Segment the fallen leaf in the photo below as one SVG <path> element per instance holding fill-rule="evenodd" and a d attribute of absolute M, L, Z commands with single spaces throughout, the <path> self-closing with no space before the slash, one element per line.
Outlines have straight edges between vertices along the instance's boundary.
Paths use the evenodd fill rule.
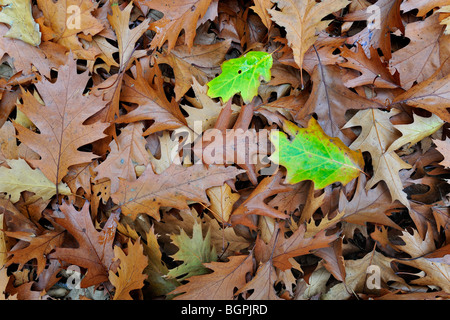
<path fill-rule="evenodd" d="M 146 148 L 146 141 L 142 136 L 144 125 L 140 122 L 133 123 L 123 129 L 117 140 L 113 140 L 110 144 L 111 151 L 107 159 L 94 169 L 99 174 L 95 177 L 97 181 L 108 177 L 111 181 L 111 192 L 116 192 L 119 187 L 119 179 L 123 179 L 128 181 L 132 181 L 136 180 L 135 165 L 142 165 L 147 166 L 150 162 L 149 154 Z"/>
<path fill-rule="evenodd" d="M 325 28 L 329 25 L 330 21 L 322 20 L 327 16 L 346 7 L 350 2 L 346 0 L 328 0 L 318 3 L 311 0 L 306 1 L 290 0 L 277 0 L 273 2 L 277 4 L 281 11 L 277 11 L 273 9 L 267 10 L 272 17 L 272 21 L 285 28 L 287 33 L 288 45 L 292 48 L 295 62 L 299 68 L 302 68 L 304 56 L 306 52 L 314 43 L 317 39 L 317 33 Z"/>
<path fill-rule="evenodd" d="M 273 62 L 272 55 L 265 52 L 255 51 L 251 51 L 238 58 L 225 61 L 222 65 L 222 73 L 207 84 L 209 88 L 207 93 L 211 98 L 220 97 L 222 98 L 223 103 L 225 103 L 237 93 L 240 93 L 245 103 L 249 103 L 257 94 L 258 87 L 259 87 L 261 78 L 267 82 L 271 79 L 271 74 L 270 70 Z"/>
<path fill-rule="evenodd" d="M 87 269 L 87 272 L 80 285 L 83 289 L 92 285 L 97 285 L 108 280 L 109 272 L 114 257 L 113 244 L 119 213 L 112 213 L 101 231 L 97 231 L 93 225 L 89 211 L 89 204 L 87 201 L 79 212 L 74 207 L 65 203 L 61 204 L 60 211 L 54 213 L 53 219 L 58 224 L 66 229 L 76 240 L 79 246 L 76 248 L 69 248 L 59 247 L 48 256 L 54 259 L 58 259 Z"/>
<path fill-rule="evenodd" d="M 284 122 L 283 129 L 290 135 L 291 141 L 283 132 L 272 132 L 270 138 L 272 142 L 275 146 L 276 150 L 270 157 L 275 163 L 280 164 L 287 168 L 286 182 L 292 184 L 298 183 L 303 180 L 313 180 L 315 189 L 321 189 L 335 182 L 339 181 L 344 185 L 358 176 L 364 163 L 360 152 L 355 152 L 346 147 L 339 139 L 330 137 L 325 134 L 315 119 L 311 118 L 308 124 L 308 128 L 299 128 L 294 124 L 290 122 Z"/>
<path fill-rule="evenodd" d="M 156 32 L 156 34 L 151 43 L 151 47 L 153 49 L 162 47 L 167 40 L 168 44 L 168 49 L 169 51 L 174 48 L 177 39 L 181 31 L 185 30 L 185 43 L 190 47 L 192 47 L 195 35 L 195 31 L 201 18 L 205 16 L 211 3 L 211 0 L 191 0 L 181 3 L 174 2 L 170 5 L 164 1 L 146 1 L 145 4 L 149 7 L 164 13 L 164 17 L 150 24 L 150 29 Z M 217 12 L 210 18 L 214 19 Z"/>
<path fill-rule="evenodd" d="M 101 53 L 93 48 L 88 49 L 84 49 L 78 37 L 80 33 L 87 35 L 95 35 L 102 31 L 104 27 L 92 14 L 97 5 L 92 2 L 87 0 L 60 0 L 55 2 L 51 0 L 38 0 L 37 3 L 43 14 L 43 20 L 41 26 L 43 35 L 43 39 L 48 40 L 55 39 L 55 42 L 73 51 L 75 57 L 88 60 L 95 60 L 95 56 Z"/>
<path fill-rule="evenodd" d="M 83 163 L 88 163 L 97 156 L 90 152 L 79 151 L 78 148 L 104 137 L 103 131 L 107 128 L 108 124 L 98 122 L 88 125 L 83 124 L 88 118 L 103 108 L 105 104 L 102 99 L 91 95 L 84 95 L 83 92 L 89 77 L 88 73 L 77 74 L 75 60 L 69 58 L 69 64 L 60 68 L 57 82 L 51 83 L 45 79 L 35 84 L 46 106 L 35 99 L 29 91 L 23 91 L 24 104 L 19 108 L 36 126 L 40 131 L 40 133 L 33 132 L 15 123 L 15 127 L 18 132 L 18 139 L 41 156 L 40 160 L 30 160 L 31 164 L 41 170 L 49 180 L 55 183 L 59 183 L 67 173 L 70 166 Z"/>
<path fill-rule="evenodd" d="M 150 119 L 156 121 L 142 135 L 148 135 L 157 131 L 175 129 L 187 124 L 186 123 L 180 109 L 174 100 L 168 101 L 162 90 L 163 83 L 160 78 L 155 78 L 155 87 L 152 87 L 148 81 L 152 81 L 154 79 L 146 79 L 141 64 L 137 64 L 136 74 L 134 78 L 124 74 L 124 83 L 122 87 L 121 100 L 126 102 L 138 104 L 138 107 L 129 113 L 118 118 L 117 122 L 122 123 L 127 123 Z"/>
<path fill-rule="evenodd" d="M 208 202 L 206 197 L 205 190 L 212 187 L 222 185 L 226 180 L 234 178 L 240 171 L 233 167 L 225 168 L 217 167 L 213 167 L 206 169 L 201 165 L 195 165 L 187 168 L 177 165 L 173 165 L 162 173 L 158 175 L 154 173 L 150 164 L 143 173 L 135 182 L 120 181 L 120 186 L 117 192 L 111 195 L 113 201 L 121 206 L 123 214 L 131 217 L 135 219 L 139 213 L 145 213 L 158 220 L 160 219 L 159 210 L 160 206 L 168 206 L 182 209 L 187 207 L 186 200 L 199 201 L 204 203 Z"/>
<path fill-rule="evenodd" d="M 252 280 L 239 290 L 235 293 L 238 294 L 250 290 L 254 290 L 252 294 L 246 299 L 251 300 L 283 300 L 278 297 L 274 288 L 275 283 L 277 278 L 276 273 L 271 261 L 269 261 L 262 264 L 258 269 L 256 274 Z"/>
<path fill-rule="evenodd" d="M 367 183 L 366 190 L 368 190 L 381 180 L 385 181 L 391 194 L 392 202 L 398 200 L 403 204 L 409 208 L 409 205 L 399 173 L 400 170 L 412 168 L 411 166 L 403 161 L 393 150 L 389 150 L 390 145 L 396 141 L 399 136 L 394 126 L 389 119 L 400 112 L 396 109 L 386 112 L 376 109 L 360 110 L 359 112 L 348 121 L 344 128 L 356 126 L 361 126 L 362 130 L 360 135 L 350 146 L 351 149 L 356 150 L 366 151 L 370 153 L 372 157 L 372 162 L 374 169 L 374 175 Z"/>
<path fill-rule="evenodd" d="M 130 239 L 127 248 L 127 255 L 117 246 L 114 247 L 114 258 L 120 261 L 117 271 L 117 275 L 113 271 L 109 270 L 109 279 L 115 288 L 113 300 L 133 300 L 130 294 L 130 291 L 140 289 L 144 286 L 144 281 L 148 278 L 143 272 L 147 265 L 147 258 L 143 252 L 143 247 L 139 240 L 133 244 Z"/>
<path fill-rule="evenodd" d="M 5 36 L 21 40 L 33 46 L 38 46 L 41 42 L 41 34 L 39 30 L 39 25 L 33 20 L 32 12 L 31 1 L 27 0 L 1 0 L 0 5 L 4 6 L 0 14 L 0 22 L 5 23 L 11 26 L 11 28 Z"/>
<path fill-rule="evenodd" d="M 41 198 L 44 200 L 48 200 L 58 192 L 58 193 L 66 195 L 72 195 L 71 191 L 65 183 L 59 183 L 57 188 L 39 169 L 32 169 L 25 160 L 21 159 L 15 160 L 6 160 L 6 162 L 10 168 L 0 167 L 0 192 L 6 192 L 10 197 L 11 202 L 15 203 L 19 201 L 22 191 L 30 191 L 36 194 L 33 199 Z"/>
<path fill-rule="evenodd" d="M 178 287 L 170 294 L 175 294 L 184 293 L 175 297 L 175 300 L 230 300 L 234 299 L 235 293 L 235 287 L 239 288 L 245 285 L 246 274 L 252 271 L 253 265 L 251 255 L 242 255 L 240 256 L 230 256 L 228 262 L 212 262 L 203 264 L 206 268 L 210 269 L 214 272 L 208 274 L 190 277 L 188 283 Z"/>
<path fill-rule="evenodd" d="M 211 244 L 211 237 L 209 228 L 204 238 L 200 224 L 195 223 L 193 227 L 192 238 L 190 238 L 182 229 L 179 235 L 173 235 L 171 237 L 173 244 L 179 248 L 177 252 L 172 256 L 175 261 L 184 261 L 180 265 L 172 269 L 170 269 L 167 275 L 170 277 L 176 278 L 181 281 L 192 276 L 208 273 L 208 269 L 203 266 L 203 263 L 208 263 L 217 260 L 217 254 L 214 247 Z"/>
<path fill-rule="evenodd" d="M 443 34 L 443 26 L 439 24 L 438 18 L 438 14 L 435 14 L 422 21 L 418 21 L 407 25 L 405 29 L 405 36 L 411 41 L 407 46 L 396 51 L 392 54 L 392 58 L 389 62 L 390 69 L 399 71 L 400 82 L 401 86 L 407 90 L 411 88 L 415 82 L 420 83 L 432 76 L 445 60 L 450 51 L 450 47 L 448 37 Z"/>
<path fill-rule="evenodd" d="M 403 279 L 395 274 L 390 265 L 394 259 L 388 258 L 376 251 L 367 253 L 363 258 L 355 260 L 349 260 L 345 261 L 346 278 L 344 283 L 339 283 L 334 286 L 326 293 L 321 296 L 321 299 L 328 300 L 337 300 L 335 299 L 344 300 L 349 298 L 352 296 L 352 292 L 363 292 L 370 291 L 366 286 L 366 282 L 368 275 L 367 268 L 372 265 L 380 267 L 380 285 L 385 288 L 389 280 L 390 281 L 396 281 L 403 282 Z"/>

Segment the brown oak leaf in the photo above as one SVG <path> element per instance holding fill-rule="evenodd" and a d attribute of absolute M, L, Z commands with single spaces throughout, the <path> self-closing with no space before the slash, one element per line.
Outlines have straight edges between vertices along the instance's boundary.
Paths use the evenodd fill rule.
<path fill-rule="evenodd" d="M 64 202 L 60 207 L 60 211 L 55 211 L 53 217 L 56 223 L 63 227 L 75 238 L 78 243 L 78 247 L 74 248 L 60 247 L 56 248 L 54 252 L 48 256 L 52 259 L 58 259 L 87 269 L 87 272 L 80 284 L 83 289 L 93 285 L 97 285 L 103 282 L 108 281 L 109 271 L 113 263 L 114 252 L 113 249 L 113 242 L 116 232 L 117 223 L 119 219 L 119 212 L 113 212 L 103 227 L 101 231 L 97 231 L 93 224 L 89 210 L 89 204 L 87 201 L 79 212 L 72 206 Z"/>
<path fill-rule="evenodd" d="M 14 124 L 18 132 L 18 139 L 41 156 L 40 160 L 30 160 L 31 164 L 41 170 L 49 180 L 57 184 L 61 181 L 68 172 L 68 168 L 73 165 L 91 162 L 97 156 L 91 152 L 80 151 L 77 149 L 104 137 L 103 131 L 107 128 L 109 124 L 96 122 L 88 125 L 83 124 L 87 119 L 105 106 L 105 102 L 99 97 L 83 94 L 85 86 L 89 80 L 89 75 L 87 71 L 81 74 L 77 74 L 76 61 L 70 57 L 68 64 L 60 68 L 57 81 L 53 83 L 45 79 L 35 84 L 45 105 L 44 106 L 28 91 L 23 90 L 23 97 L 24 103 L 19 108 L 39 129 L 40 133 L 33 132 L 19 124 Z"/>

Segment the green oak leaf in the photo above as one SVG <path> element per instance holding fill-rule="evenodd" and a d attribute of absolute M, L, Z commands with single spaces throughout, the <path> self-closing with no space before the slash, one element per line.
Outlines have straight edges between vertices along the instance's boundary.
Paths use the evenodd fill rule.
<path fill-rule="evenodd" d="M 293 123 L 286 120 L 283 125 L 283 130 L 289 134 L 290 138 L 284 133 L 280 131 L 271 131 L 270 138 L 276 149 L 270 158 L 274 162 L 283 166 L 287 169 L 286 183 L 294 184 L 304 180 L 312 180 L 316 189 L 321 189 L 335 182 L 340 182 L 344 185 L 360 175 L 364 164 L 362 154 L 360 150 L 354 151 L 350 149 L 338 138 L 332 138 L 325 134 L 323 130 L 315 119 L 311 117 L 307 128 L 299 128 Z"/>
<path fill-rule="evenodd" d="M 222 65 L 222 73 L 207 84 L 209 88 L 207 94 L 212 98 L 221 97 L 224 103 L 234 96 L 236 93 L 240 93 L 245 103 L 249 103 L 257 94 L 260 83 L 260 78 L 266 81 L 270 81 L 271 77 L 271 69 L 273 62 L 272 55 L 266 52 L 252 51 L 240 57 L 226 61 Z"/>
<path fill-rule="evenodd" d="M 183 261 L 182 264 L 170 270 L 167 275 L 176 278 L 180 281 L 192 276 L 205 274 L 210 271 L 202 264 L 207 263 L 217 260 L 217 254 L 215 249 L 212 245 L 210 232 L 209 228 L 205 238 L 203 238 L 201 224 L 195 222 L 193 227 L 192 238 L 190 238 L 182 228 L 180 234 L 171 236 L 172 241 L 179 249 L 172 257 L 178 261 Z"/>

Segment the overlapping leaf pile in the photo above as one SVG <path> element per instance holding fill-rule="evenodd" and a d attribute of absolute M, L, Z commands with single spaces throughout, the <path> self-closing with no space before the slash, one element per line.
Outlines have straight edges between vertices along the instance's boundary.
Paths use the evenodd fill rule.
<path fill-rule="evenodd" d="M 450 68 L 449 1 L 351 0 L 195 0 L 177 1 L 147 0 L 124 1 L 110 0 L 2 0 L 0 16 L 0 144 L 1 290 L 1 299 L 362 299 L 446 299 L 450 298 L 450 218 L 448 177 L 450 173 Z"/>

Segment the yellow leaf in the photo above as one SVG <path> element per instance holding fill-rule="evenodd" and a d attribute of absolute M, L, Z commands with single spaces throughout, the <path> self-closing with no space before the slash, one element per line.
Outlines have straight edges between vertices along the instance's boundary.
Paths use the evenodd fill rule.
<path fill-rule="evenodd" d="M 120 260 L 120 264 L 118 270 L 118 276 L 110 270 L 109 273 L 109 279 L 116 289 L 113 300 L 131 300 L 130 291 L 142 288 L 144 284 L 144 280 L 148 278 L 143 272 L 147 265 L 147 258 L 143 252 L 143 247 L 139 239 L 133 244 L 130 239 L 128 242 L 128 252 L 127 256 L 118 246 L 114 246 L 114 254 L 115 258 Z"/>
<path fill-rule="evenodd" d="M 404 145 L 409 144 L 412 146 L 426 137 L 430 136 L 442 127 L 444 123 L 438 116 L 434 114 L 430 117 L 423 117 L 413 114 L 414 121 L 410 124 L 400 125 L 394 125 L 394 127 L 402 133 L 402 137 L 396 140 L 389 146 L 388 151 L 394 151 L 400 148 Z"/>
<path fill-rule="evenodd" d="M 438 12 L 442 13 L 440 16 L 440 24 L 445 25 L 446 25 L 446 28 L 444 32 L 445 35 L 450 35 L 450 5 L 446 5 L 448 6 L 444 6 L 437 11 Z"/>
<path fill-rule="evenodd" d="M 0 14 L 0 21 L 11 26 L 10 30 L 6 34 L 7 37 L 18 39 L 34 46 L 39 46 L 41 42 L 41 33 L 39 30 L 39 25 L 34 20 L 32 15 L 31 0 L 0 0 L 0 5 L 4 6 Z"/>
<path fill-rule="evenodd" d="M 11 196 L 11 202 L 14 203 L 19 201 L 21 191 L 29 191 L 35 193 L 37 198 L 42 197 L 44 201 L 49 199 L 56 194 L 56 185 L 48 179 L 39 169 L 32 169 L 25 160 L 21 159 L 16 160 L 7 160 L 7 163 L 11 169 L 4 167 L 0 167 L 0 192 L 5 192 Z M 65 183 L 60 183 L 58 186 L 58 194 L 71 195 L 71 191 Z"/>
<path fill-rule="evenodd" d="M 230 216 L 233 209 L 234 204 L 240 197 L 240 195 L 236 193 L 232 193 L 231 189 L 226 183 L 224 185 L 207 189 L 206 192 L 210 200 L 211 204 L 210 209 L 214 216 L 221 222 L 228 222 Z"/>

